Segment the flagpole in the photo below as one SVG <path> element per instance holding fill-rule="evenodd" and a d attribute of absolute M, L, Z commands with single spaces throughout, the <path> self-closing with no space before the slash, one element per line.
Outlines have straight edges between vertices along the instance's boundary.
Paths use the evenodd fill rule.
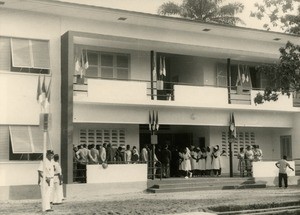
<path fill-rule="evenodd" d="M 42 211 L 46 211 L 46 200 L 45 196 L 46 190 L 46 173 L 45 175 L 46 169 L 46 152 L 47 136 L 47 131 L 43 130 L 43 172 L 42 189 Z M 41 117 L 44 117 L 44 114 L 41 114 Z"/>

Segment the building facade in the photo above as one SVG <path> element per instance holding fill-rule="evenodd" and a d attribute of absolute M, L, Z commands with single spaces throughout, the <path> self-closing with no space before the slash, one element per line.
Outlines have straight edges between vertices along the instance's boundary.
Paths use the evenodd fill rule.
<path fill-rule="evenodd" d="M 149 128 L 149 112 L 159 124 L 158 145 L 168 142 L 174 146 L 180 146 L 193 144 L 201 147 L 219 145 L 228 156 L 228 129 L 230 113 L 234 113 L 237 130 L 237 138 L 233 145 L 233 162 L 234 172 L 238 172 L 236 155 L 240 147 L 248 145 L 259 145 L 264 155 L 263 160 L 270 161 L 278 160 L 284 153 L 292 160 L 299 159 L 300 142 L 300 109 L 296 106 L 297 98 L 280 95 L 278 101 L 255 105 L 253 100 L 257 93 L 268 84 L 268 80 L 254 68 L 263 63 L 275 63 L 279 58 L 279 48 L 285 45 L 287 40 L 300 45 L 299 37 L 287 34 L 196 22 L 182 19 L 63 2 L 54 0 L 8 1 L 4 0 L 0 7 L 0 92 L 1 96 L 0 115 L 0 187 L 2 197 L 19 198 L 13 194 L 19 190 L 35 189 L 36 179 L 37 157 L 41 156 L 42 135 L 39 128 L 39 120 L 40 106 L 37 101 L 37 85 L 39 80 L 47 86 L 51 83 L 51 97 L 50 101 L 51 123 L 47 142 L 48 146 L 61 156 L 65 184 L 73 184 L 73 145 L 110 142 L 114 147 L 126 145 L 135 146 L 139 149 L 142 145 L 151 143 Z M 228 157 L 224 156 L 223 174 L 229 174 Z"/>

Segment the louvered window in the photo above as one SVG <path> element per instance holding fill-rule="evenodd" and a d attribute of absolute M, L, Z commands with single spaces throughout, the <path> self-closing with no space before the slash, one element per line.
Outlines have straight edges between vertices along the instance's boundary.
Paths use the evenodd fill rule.
<path fill-rule="evenodd" d="M 232 144 L 232 148 L 233 156 L 237 156 L 241 147 L 242 147 L 245 149 L 247 145 L 256 145 L 255 137 L 255 133 L 253 132 L 237 132 L 237 137 L 233 143 Z M 221 136 L 222 144 L 222 150 L 226 150 L 225 151 L 229 156 L 229 151 L 228 136 L 228 132 L 222 132 L 222 138 Z"/>
<path fill-rule="evenodd" d="M 121 129 L 80 129 L 79 134 L 79 140 L 80 144 L 85 144 L 90 145 L 88 144 L 93 144 L 98 145 L 96 144 L 111 143 L 112 147 L 116 148 L 119 146 L 125 146 L 125 141 L 126 143 L 125 136 L 125 130 Z"/>

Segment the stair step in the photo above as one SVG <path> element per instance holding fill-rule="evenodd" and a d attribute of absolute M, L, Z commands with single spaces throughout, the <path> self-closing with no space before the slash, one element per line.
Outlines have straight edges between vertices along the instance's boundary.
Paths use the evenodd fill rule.
<path fill-rule="evenodd" d="M 235 189 L 247 189 L 262 188 L 266 188 L 266 184 L 245 184 L 243 185 L 228 185 L 224 186 L 220 185 L 199 186 L 182 186 L 178 187 L 160 188 L 148 188 L 147 191 L 153 193 L 162 193 L 181 192 L 202 191 L 205 190 L 216 190 Z"/>

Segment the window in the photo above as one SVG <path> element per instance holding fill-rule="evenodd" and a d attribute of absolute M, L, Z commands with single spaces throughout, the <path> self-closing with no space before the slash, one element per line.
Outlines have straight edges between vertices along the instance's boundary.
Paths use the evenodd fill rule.
<path fill-rule="evenodd" d="M 9 137 L 10 143 L 9 156 L 9 160 L 36 160 L 41 159 L 43 151 L 43 131 L 37 126 L 9 126 Z M 47 141 L 48 143 L 49 141 L 49 135 Z"/>
<path fill-rule="evenodd" d="M 89 66 L 86 71 L 86 76 L 89 77 L 98 77 L 112 79 L 128 79 L 129 77 L 130 64 L 129 62 L 130 59 L 128 54 L 110 53 L 106 52 L 88 51 L 87 52 L 87 57 L 89 65 Z"/>
<path fill-rule="evenodd" d="M 281 154 L 281 158 L 285 155 L 286 155 L 288 160 L 292 160 L 292 143 L 291 136 L 289 135 L 285 136 L 280 136 L 280 142 Z"/>
<path fill-rule="evenodd" d="M 30 39 L 14 38 L 0 37 L 0 70 L 15 72 L 34 73 L 45 74 L 49 74 L 50 66 L 49 42 L 44 40 L 34 40 Z"/>
<path fill-rule="evenodd" d="M 241 147 L 242 147 L 245 149 L 247 145 L 256 145 L 255 137 L 255 133 L 253 132 L 237 132 L 237 136 L 236 140 L 232 143 L 232 148 L 233 156 L 237 156 Z M 228 136 L 228 132 L 222 132 L 221 136 L 222 142 L 222 150 L 225 150 L 228 155 L 229 153 Z"/>
<path fill-rule="evenodd" d="M 90 145 L 88 144 L 93 144 L 98 145 L 96 144 L 111 143 L 112 147 L 116 148 L 119 146 L 125 146 L 125 130 L 121 129 L 80 129 L 79 134 L 79 143 L 81 144 L 85 144 Z"/>

